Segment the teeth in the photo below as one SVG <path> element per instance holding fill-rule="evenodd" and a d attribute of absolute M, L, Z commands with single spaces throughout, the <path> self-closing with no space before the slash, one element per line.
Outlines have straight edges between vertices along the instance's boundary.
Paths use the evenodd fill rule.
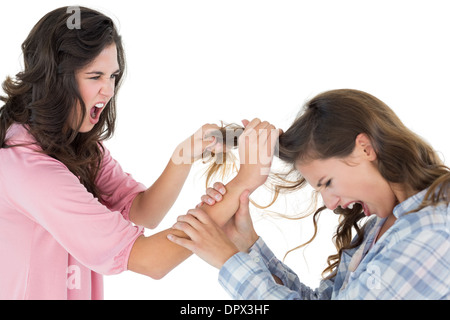
<path fill-rule="evenodd" d="M 104 104 L 103 103 L 99 103 L 94 106 L 97 108 L 103 108 L 104 106 Z"/>
<path fill-rule="evenodd" d="M 347 208 L 349 209 L 353 209 L 353 207 L 355 203 L 350 203 L 352 204 L 349 204 Z"/>

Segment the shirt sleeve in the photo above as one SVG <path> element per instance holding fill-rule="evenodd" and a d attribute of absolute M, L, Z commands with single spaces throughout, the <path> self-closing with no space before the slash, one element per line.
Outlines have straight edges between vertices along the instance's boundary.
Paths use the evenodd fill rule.
<path fill-rule="evenodd" d="M 260 237 L 247 254 L 240 252 L 234 255 L 224 264 L 219 273 L 219 282 L 226 291 L 235 299 L 244 299 L 267 300 L 271 299 L 284 300 L 307 300 L 330 299 L 333 286 L 332 280 L 326 280 L 322 281 L 319 288 L 314 290 L 301 283 L 299 277 L 288 267 L 277 258 Z M 272 275 L 274 275 L 281 279 L 284 285 L 280 285 L 275 282 Z"/>
<path fill-rule="evenodd" d="M 104 151 L 101 170 L 98 175 L 97 181 L 96 183 L 102 194 L 102 201 L 111 211 L 119 211 L 125 219 L 129 220 L 129 212 L 134 198 L 141 192 L 145 191 L 146 187 L 142 184 L 135 181 L 130 174 L 124 172 L 120 165 L 111 155 L 109 150 L 103 145 Z"/>
<path fill-rule="evenodd" d="M 50 157 L 24 147 L 9 148 L 9 170 L 4 171 L 6 181 L 11 181 L 5 196 L 10 206 L 41 226 L 54 237 L 59 244 L 75 258 L 89 268 L 101 274 L 114 274 L 119 273 L 127 269 L 128 257 L 135 240 L 143 233 L 143 228 L 134 225 L 123 217 L 120 208 L 126 208 L 126 201 L 116 201 L 113 210 L 98 201 L 61 162 Z M 113 197 L 131 197 L 123 190 L 113 193 Z"/>

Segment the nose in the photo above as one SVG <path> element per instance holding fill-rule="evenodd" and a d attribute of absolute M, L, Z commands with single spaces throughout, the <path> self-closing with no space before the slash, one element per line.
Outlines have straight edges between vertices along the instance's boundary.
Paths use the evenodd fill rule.
<path fill-rule="evenodd" d="M 108 98 L 108 100 L 114 96 L 115 84 L 115 80 L 113 79 L 105 79 L 105 80 L 102 85 L 100 90 L 100 94 Z"/>
<path fill-rule="evenodd" d="M 340 202 L 340 198 L 338 196 L 331 194 L 327 192 L 321 192 L 322 197 L 326 207 L 330 210 L 335 210 L 338 206 Z"/>

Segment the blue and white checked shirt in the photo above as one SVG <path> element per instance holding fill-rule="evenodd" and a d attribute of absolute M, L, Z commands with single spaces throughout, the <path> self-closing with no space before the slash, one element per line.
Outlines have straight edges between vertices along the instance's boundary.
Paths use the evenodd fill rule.
<path fill-rule="evenodd" d="M 219 282 L 234 299 L 301 299 L 305 300 L 316 299 L 450 299 L 450 241 L 449 236 L 450 214 L 450 206 L 443 204 L 436 207 L 429 206 L 415 213 L 404 214 L 418 207 L 427 191 L 423 190 L 395 207 L 393 212 L 397 220 L 373 245 L 374 239 L 384 220 L 375 217 L 368 220 L 363 243 L 359 247 L 343 252 L 336 276 L 331 279 L 321 281 L 319 288 L 312 289 L 301 283 L 299 277 L 288 267 L 277 259 L 260 237 L 248 253 L 239 252 L 233 256 L 224 264 L 219 273 Z M 273 279 L 272 274 L 280 278 L 284 285 L 277 285 Z"/>

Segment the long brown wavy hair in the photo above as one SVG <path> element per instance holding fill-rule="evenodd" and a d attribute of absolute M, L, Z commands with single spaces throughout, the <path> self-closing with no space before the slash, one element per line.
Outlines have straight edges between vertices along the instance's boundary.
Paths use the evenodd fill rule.
<path fill-rule="evenodd" d="M 354 151 L 356 137 L 361 133 L 365 133 L 370 139 L 377 155 L 377 165 L 382 176 L 389 182 L 398 184 L 412 190 L 428 190 L 422 203 L 413 212 L 418 211 L 427 206 L 435 206 L 441 203 L 449 204 L 450 194 L 450 169 L 445 166 L 431 146 L 420 137 L 407 128 L 387 105 L 372 95 L 358 90 L 342 89 L 323 92 L 307 102 L 294 122 L 279 138 L 278 155 L 290 168 L 287 172 L 272 172 L 268 179 L 275 191 L 274 202 L 280 192 L 294 191 L 306 186 L 306 181 L 295 168 L 295 163 L 323 159 L 336 158 L 341 159 L 350 155 Z M 328 267 L 322 272 L 329 278 L 334 277 L 342 252 L 360 245 L 364 238 L 363 209 L 360 204 L 355 204 L 352 210 L 339 207 L 333 211 L 339 215 L 339 222 L 333 239 L 338 253 L 328 256 Z M 318 219 L 321 212 L 327 207 L 321 206 L 313 214 L 314 233 L 311 239 L 294 250 L 311 242 L 316 236 Z M 354 231 L 358 237 L 353 242 Z M 312 200 L 317 202 L 317 193 Z M 211 170 L 218 170 L 217 166 Z"/>
<path fill-rule="evenodd" d="M 0 110 L 0 148 L 14 147 L 5 141 L 8 128 L 14 123 L 22 124 L 36 140 L 44 153 L 62 162 L 95 197 L 102 199 L 95 182 L 101 163 L 103 150 L 100 142 L 112 136 L 114 132 L 116 115 L 116 98 L 125 69 L 125 57 L 121 39 L 112 20 L 101 13 L 85 7 L 77 7 L 80 11 L 80 28 L 69 28 L 68 23 L 71 13 L 67 13 L 68 7 L 62 7 L 48 13 L 35 25 L 22 45 L 24 64 L 24 70 L 16 75 L 15 79 L 7 77 L 2 86 L 6 96 L 0 97 L 4 104 Z M 115 93 L 102 113 L 98 122 L 90 132 L 79 133 L 86 111 L 85 105 L 81 97 L 75 76 L 76 72 L 86 66 L 96 58 L 102 50 L 113 43 L 117 46 L 117 57 L 120 71 L 115 80 Z M 81 117 L 73 130 L 69 123 L 69 116 L 76 113 L 77 105 L 81 105 Z"/>

